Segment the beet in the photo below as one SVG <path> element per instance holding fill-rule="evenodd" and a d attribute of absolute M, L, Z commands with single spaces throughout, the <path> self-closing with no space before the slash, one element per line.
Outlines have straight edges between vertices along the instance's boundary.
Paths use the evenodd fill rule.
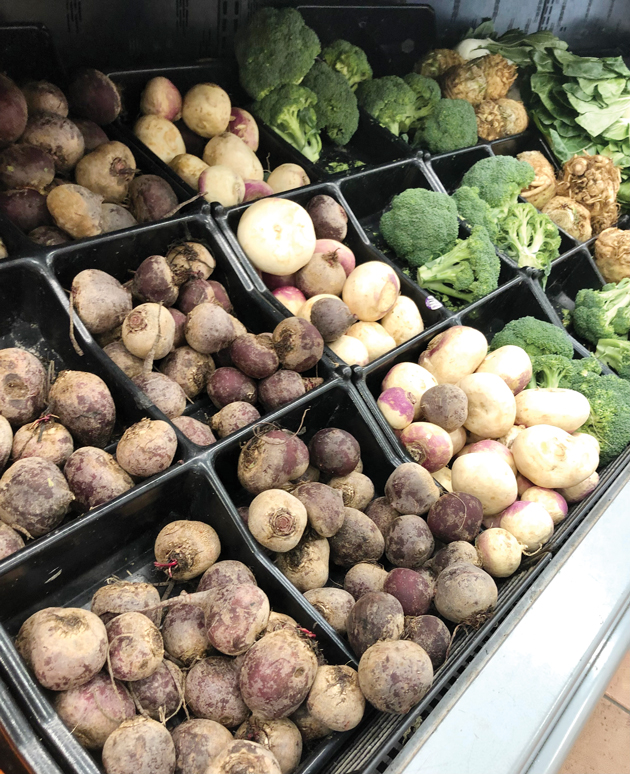
<path fill-rule="evenodd" d="M 143 360 L 133 355 L 127 350 L 122 341 L 115 341 L 106 345 L 103 350 L 108 356 L 130 379 L 141 374 L 143 370 Z"/>
<path fill-rule="evenodd" d="M 365 700 L 359 686 L 358 675 L 354 669 L 346 665 L 324 665 L 319 667 L 318 671 L 307 701 L 307 708 L 312 715 L 334 731 L 344 732 L 356 727 L 362 720 L 365 709 Z"/>
<path fill-rule="evenodd" d="M 0 147 L 18 140 L 23 133 L 27 123 L 28 113 L 27 103 L 23 93 L 10 78 L 0 74 Z"/>
<path fill-rule="evenodd" d="M 222 367 L 211 373 L 207 381 L 207 390 L 212 403 L 219 409 L 235 402 L 242 402 L 254 404 L 257 400 L 257 389 L 254 381 L 233 367 Z"/>
<path fill-rule="evenodd" d="M 167 311 L 170 313 L 175 323 L 175 331 L 173 343 L 173 347 L 176 348 L 180 347 L 186 344 L 185 335 L 185 328 L 187 319 L 185 315 L 179 310 L 169 307 Z"/>
<path fill-rule="evenodd" d="M 212 720 L 228 728 L 233 728 L 243 723 L 249 714 L 240 692 L 238 675 L 233 659 L 223 656 L 214 656 L 195 663 L 186 676 L 185 697 L 187 706 L 197 717 Z"/>
<path fill-rule="evenodd" d="M 355 565 L 349 569 L 344 578 L 344 589 L 349 593 L 357 600 L 367 593 L 372 592 L 383 592 L 384 584 L 388 574 L 381 566 L 374 563 L 363 562 Z"/>
<path fill-rule="evenodd" d="M 103 232 L 102 196 L 96 194 L 84 187 L 72 184 L 61 184 L 52 189 L 46 199 L 46 206 L 57 227 L 76 239 L 99 235 Z"/>
<path fill-rule="evenodd" d="M 291 720 L 284 718 L 273 720 L 269 720 L 252 716 L 238 728 L 235 734 L 235 739 L 244 739 L 255 742 L 271 752 L 278 762 L 282 774 L 290 774 L 298 767 L 301 757 L 303 744 L 302 737 L 298 728 Z"/>
<path fill-rule="evenodd" d="M 175 284 L 173 274 L 165 257 L 158 255 L 152 255 L 145 259 L 139 266 L 134 275 L 131 287 L 134 297 L 143 302 L 161 303 L 168 307 L 175 303 L 178 297 L 178 288 Z"/>
<path fill-rule="evenodd" d="M 74 277 L 71 288 L 71 298 L 74 309 L 91 334 L 101 334 L 111 330 L 122 324 L 126 317 L 132 310 L 132 300 L 130 291 L 108 273 L 95 269 L 87 269 L 80 272 Z"/>
<path fill-rule="evenodd" d="M 230 316 L 219 306 L 212 303 L 204 302 L 194 307 L 188 315 L 185 333 L 187 343 L 194 349 L 203 354 L 213 354 L 230 345 L 236 337 L 236 332 Z"/>
<path fill-rule="evenodd" d="M 433 597 L 435 584 L 433 577 L 428 571 L 417 572 L 407 568 L 395 568 L 388 575 L 383 587 L 384 592 L 392 595 L 401 603 L 405 616 L 420 616 L 428 611 Z"/>
<path fill-rule="evenodd" d="M 64 475 L 80 509 L 89 510 L 107 502 L 129 490 L 134 486 L 133 481 L 110 454 L 99 448 L 85 446 L 74 452 L 68 459 L 64 468 Z"/>
<path fill-rule="evenodd" d="M 479 624 L 489 616 L 496 603 L 498 593 L 495 581 L 487 572 L 473 565 L 461 563 L 451 565 L 441 572 L 437 579 L 435 597 L 435 605 L 441 616 L 455 623 Z"/>
<path fill-rule="evenodd" d="M 41 363 L 34 355 L 20 348 L 8 348 L 0 350 L 0 413 L 15 427 L 34 421 L 43 412 L 45 405 L 45 394 L 47 379 L 46 373 Z"/>
<path fill-rule="evenodd" d="M 420 568 L 433 552 L 435 543 L 433 536 L 425 521 L 419 517 L 412 514 L 407 514 L 400 517 L 393 522 L 386 540 L 386 554 L 389 561 L 397 567 Z"/>
<path fill-rule="evenodd" d="M 360 447 L 355 438 L 349 432 L 336 428 L 326 428 L 317 432 L 309 443 L 309 450 L 311 463 L 323 472 L 333 476 L 345 476 L 354 471 L 360 460 Z"/>
<path fill-rule="evenodd" d="M 435 538 L 445 543 L 456 541 L 473 541 L 480 531 L 483 518 L 483 508 L 481 502 L 472 495 L 460 492 L 454 492 L 443 495 L 432 505 L 427 518 L 427 523 Z"/>
<path fill-rule="evenodd" d="M 211 445 L 217 441 L 208 425 L 196 419 L 186 416 L 175 417 L 171 420 L 174 425 L 191 441 L 197 445 L 202 447 Z"/>
<path fill-rule="evenodd" d="M 162 724 L 154 720 L 141 716 L 137 716 L 123 722 L 108 738 L 104 744 L 102 758 L 105 769 L 108 774 L 173 774 L 176 762 L 175 748 L 170 734 Z"/>
<path fill-rule="evenodd" d="M 239 740 L 235 739 L 227 745 L 211 763 L 206 770 L 206 774 L 232 774 L 236 772 L 254 772 L 258 774 L 283 774 L 279 764 L 272 752 L 261 745 L 248 740 Z"/>
<path fill-rule="evenodd" d="M 238 476 L 240 484 L 249 492 L 256 495 L 268 489 L 277 488 L 299 477 L 307 470 L 309 463 L 309 455 L 307 447 L 297 436 L 284 430 L 271 430 L 263 435 L 259 435 L 249 440 L 241 450 L 238 463 Z"/>
<path fill-rule="evenodd" d="M 132 210 L 138 223 L 153 222 L 167 217 L 178 205 L 177 197 L 171 186 L 163 179 L 155 175 L 142 175 L 131 182 L 129 189 L 129 194 Z"/>
<path fill-rule="evenodd" d="M 156 608 L 160 602 L 160 596 L 158 590 L 150 583 L 123 581 L 115 581 L 99 588 L 92 597 L 91 606 L 91 611 L 97 615 L 106 624 L 118 615 L 127 612 L 142 612 L 158 627 L 161 619 L 161 610 Z"/>
<path fill-rule="evenodd" d="M 366 515 L 375 523 L 386 539 L 389 531 L 394 520 L 398 518 L 400 514 L 390 505 L 385 497 L 380 497 L 372 501 L 365 510 Z"/>
<path fill-rule="evenodd" d="M 127 473 L 138 478 L 145 478 L 164 471 L 172 464 L 177 448 L 177 437 L 175 432 L 169 424 L 163 421 L 145 418 L 127 429 L 118 443 L 116 450 L 116 458 L 118 463 Z"/>
<path fill-rule="evenodd" d="M 180 385 L 162 373 L 152 372 L 147 374 L 143 373 L 133 379 L 134 384 L 145 393 L 151 402 L 170 419 L 182 415 L 186 407 L 186 396 Z"/>
<path fill-rule="evenodd" d="M 208 281 L 201 278 L 195 277 L 185 282 L 180 288 L 177 305 L 182 312 L 187 315 L 197 306 L 202 303 L 215 303 L 214 291 Z"/>
<path fill-rule="evenodd" d="M 342 497 L 339 492 L 324 484 L 316 482 L 308 482 L 300 485 L 291 492 L 306 508 L 309 523 L 313 530 L 323 537 L 332 537 L 341 529 L 346 515 Z"/>
<path fill-rule="evenodd" d="M 25 543 L 21 536 L 7 524 L 1 521 L 0 522 L 0 560 L 6 558 L 24 547 Z"/>
<path fill-rule="evenodd" d="M 208 280 L 209 284 L 213 290 L 216 302 L 228 313 L 233 312 L 233 307 L 226 290 L 222 284 L 215 280 Z"/>
<path fill-rule="evenodd" d="M 116 141 L 111 141 L 99 145 L 95 150 L 85 156 L 77 163 L 74 174 L 77 183 L 102 196 L 105 201 L 120 204 L 127 199 L 130 183 L 137 171 L 135 158 L 130 150 L 124 143 Z"/>
<path fill-rule="evenodd" d="M 354 597 L 348 592 L 338 588 L 329 587 L 325 588 L 316 588 L 305 591 L 304 595 L 307 600 L 327 621 L 338 634 L 345 636 L 347 630 L 346 625 L 348 614 L 354 605 L 355 601 Z"/>
<path fill-rule="evenodd" d="M 306 393 L 305 385 L 305 381 L 296 371 L 281 370 L 274 373 L 260 382 L 258 386 L 259 398 L 265 410 L 269 412 L 274 411 L 291 402 L 297 399 Z"/>
<path fill-rule="evenodd" d="M 194 278 L 208 279 L 216 267 L 216 261 L 206 246 L 198 242 L 185 242 L 170 249 L 166 255 L 167 259 L 176 279 L 177 284 L 181 285 L 188 280 Z"/>
<path fill-rule="evenodd" d="M 175 774 L 205 774 L 210 763 L 232 739 L 232 735 L 225 727 L 214 721 L 205 719 L 192 719 L 180 724 L 171 732 L 176 751 L 177 761 Z"/>
<path fill-rule="evenodd" d="M 345 238 L 347 234 L 347 225 L 348 217 L 346 212 L 342 206 L 331 197 L 327 195 L 317 195 L 312 198 L 306 206 L 307 211 L 312 219 L 317 239 L 332 239 L 342 242 Z"/>
<path fill-rule="evenodd" d="M 50 390 L 48 400 L 50 410 L 71 433 L 79 444 L 103 447 L 109 442 L 116 418 L 116 411 L 113 399 L 107 386 L 101 378 L 92 373 L 66 370 L 60 373 Z"/>
<path fill-rule="evenodd" d="M 235 339 L 230 346 L 230 355 L 235 367 L 248 376 L 254 379 L 264 379 L 271 376 L 279 367 L 279 360 L 273 343 L 271 334 L 264 334 L 257 335 L 248 333 Z"/>
<path fill-rule="evenodd" d="M 374 486 L 371 480 L 363 474 L 353 471 L 345 476 L 331 478 L 328 483 L 330 487 L 341 492 L 343 498 L 344 506 L 358 510 L 363 512 L 372 500 L 375 493 Z"/>
<path fill-rule="evenodd" d="M 136 681 L 150 676 L 156 671 L 162 662 L 164 654 L 163 643 L 159 630 L 143 613 L 133 611 L 123 613 L 110 620 L 106 626 L 109 643 L 109 662 L 113 676 L 118 679 L 125 681 Z"/>
<path fill-rule="evenodd" d="M 248 402 L 242 401 L 236 401 L 226 405 L 216 414 L 211 418 L 211 427 L 221 439 L 260 419 L 260 414 L 258 410 Z"/>
<path fill-rule="evenodd" d="M 161 629 L 165 651 L 173 658 L 181 662 L 186 666 L 190 666 L 207 655 L 210 648 L 205 626 L 205 615 L 203 609 L 191 604 L 180 604 L 172 607 L 168 610 Z"/>
<path fill-rule="evenodd" d="M 296 547 L 286 552 L 280 553 L 276 558 L 276 564 L 279 569 L 298 590 L 303 593 L 313 589 L 320 589 L 327 583 L 329 574 L 329 563 L 330 549 L 328 540 L 317 535 L 308 535 L 301 540 Z"/>
<path fill-rule="evenodd" d="M 323 294 L 340 295 L 347 278 L 343 266 L 338 260 L 336 252 L 326 253 L 315 252 L 313 256 L 306 265 L 295 273 L 295 286 L 308 298 Z"/>
<path fill-rule="evenodd" d="M 431 569 L 437 576 L 448 567 L 455 564 L 464 563 L 468 563 L 480 567 L 482 566 L 481 558 L 476 549 L 473 545 L 465 541 L 454 541 L 438 551 L 430 561 L 429 565 Z"/>
<path fill-rule="evenodd" d="M 442 665 L 446 659 L 451 640 L 451 634 L 445 623 L 434 615 L 421 615 L 416 617 L 406 618 L 404 639 L 410 640 L 421 646 L 426 652 L 431 660 L 434 671 Z"/>
<path fill-rule="evenodd" d="M 0 187 L 8 190 L 28 187 L 33 188 L 41 192 L 52 182 L 55 174 L 55 166 L 53 157 L 44 149 L 32 145 L 22 144 L 15 144 L 0 152 Z"/>
<path fill-rule="evenodd" d="M 323 355 L 324 341 L 318 330 L 309 322 L 301 318 L 291 317 L 280 322 L 273 331 L 273 340 L 280 362 L 285 369 L 296 371 L 301 373 L 314 367 Z"/>
<path fill-rule="evenodd" d="M 47 206 L 47 200 L 46 196 L 31 188 L 22 188 L 9 191 L 0 192 L 0 211 L 18 228 L 24 232 L 28 233 L 39 227 L 51 224 L 51 218 Z"/>
<path fill-rule="evenodd" d="M 12 456 L 14 460 L 23 459 L 29 457 L 38 457 L 48 460 L 61 468 L 73 452 L 74 448 L 72 437 L 65 427 L 51 419 L 24 425 L 16 431 L 12 447 Z"/>
<path fill-rule="evenodd" d="M 396 598 L 389 594 L 382 592 L 368 592 L 360 597 L 351 610 L 346 623 L 348 640 L 356 654 L 360 656 L 372 645 L 377 641 L 386 639 L 397 640 L 402 636 L 404 628 L 404 614 L 402 606 Z"/>
<path fill-rule="evenodd" d="M 248 524 L 249 530 L 259 543 L 272 551 L 281 552 L 289 551 L 297 546 L 303 534 L 307 524 L 307 514 L 304 505 L 291 494 L 279 489 L 269 489 L 258 494 L 249 506 Z"/>
<path fill-rule="evenodd" d="M 45 246 L 54 246 L 67 243 L 71 241 L 70 237 L 61 230 L 55 226 L 38 226 L 38 227 L 29 232 L 28 237 L 37 244 Z"/>
<path fill-rule="evenodd" d="M 210 355 L 204 355 L 187 346 L 183 346 L 172 351 L 160 364 L 160 370 L 166 375 L 181 386 L 187 397 L 192 400 L 200 394 L 206 386 L 208 378 L 215 370 L 214 361 Z"/>
<path fill-rule="evenodd" d="M 205 591 L 214 588 L 220 588 L 226 586 L 237 585 L 241 585 L 249 583 L 256 585 L 256 580 L 253 574 L 249 568 L 241 562 L 234 560 L 224 560 L 213 565 L 206 571 L 199 582 L 198 591 Z"/>
<path fill-rule="evenodd" d="M 269 601 L 265 593 L 254 584 L 247 583 L 240 585 L 232 585 L 219 588 L 213 597 L 212 602 L 206 614 L 206 629 L 209 641 L 218 651 L 227 655 L 235 656 L 244 653 L 250 648 L 267 625 L 270 611 Z"/>
<path fill-rule="evenodd" d="M 348 330 L 358 319 L 355 315 L 351 313 L 347 305 L 339 298 L 321 298 L 311 307 L 311 323 L 315 326 L 322 336 L 323 340 L 327 343 L 335 341 L 345 334 Z"/>
<path fill-rule="evenodd" d="M 90 68 L 83 68 L 76 73 L 72 79 L 68 88 L 68 96 L 70 105 L 74 114 L 81 118 L 90 120 L 101 126 L 112 123 L 118 116 L 121 110 L 121 101 L 119 93 L 114 83 L 100 71 Z"/>
<path fill-rule="evenodd" d="M 65 117 L 52 113 L 43 112 L 30 116 L 21 139 L 23 143 L 36 146 L 49 153 L 53 159 L 57 173 L 64 175 L 72 171 L 84 154 L 85 146 L 83 136 L 74 123 Z"/>
<path fill-rule="evenodd" d="M 217 534 L 213 527 L 203 522 L 188 520 L 176 520 L 166 525 L 157 536 L 155 543 L 155 555 L 158 566 L 168 566 L 169 576 L 181 581 L 190 580 L 201 575 L 218 559 L 221 549 L 221 545 Z"/>
<path fill-rule="evenodd" d="M 109 142 L 109 138 L 101 128 L 94 122 L 87 119 L 81 119 L 77 118 L 72 120 L 84 137 L 85 152 L 88 153 L 92 151 L 102 144 Z"/>
<path fill-rule="evenodd" d="M 184 677 L 180 669 L 170 661 L 163 660 L 157 670 L 148 677 L 129 683 L 129 689 L 135 701 L 142 711 L 154 719 L 162 721 L 168 720 L 176 714 L 182 705 L 184 693 Z"/>
<path fill-rule="evenodd" d="M 385 494 L 389 503 L 400 513 L 404 515 L 410 514 L 421 515 L 427 512 L 433 504 L 439 497 L 439 490 L 428 471 L 416 463 L 402 463 L 389 477 L 385 487 Z"/>
<path fill-rule="evenodd" d="M 385 547 L 385 541 L 382 534 L 374 523 L 364 514 L 353 508 L 346 507 L 343 525 L 330 539 L 331 555 L 334 563 L 343 567 L 350 567 L 361 562 L 378 560 L 383 554 Z"/>

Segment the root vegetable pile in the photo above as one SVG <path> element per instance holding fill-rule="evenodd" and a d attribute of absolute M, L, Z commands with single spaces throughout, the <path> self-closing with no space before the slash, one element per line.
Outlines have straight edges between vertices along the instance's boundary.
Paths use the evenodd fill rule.
<path fill-rule="evenodd" d="M 0 101 L 3 107 L 0 127 L 0 210 L 19 228 L 40 244 L 53 245 L 129 227 L 138 223 L 155 221 L 165 217 L 177 207 L 178 200 L 170 185 L 159 176 L 139 174 L 134 156 L 124 143 L 110 140 L 101 128 L 115 120 L 122 109 L 118 90 L 109 78 L 99 71 L 87 68 L 75 73 L 65 96 L 54 84 L 43 81 L 26 83 L 20 88 L 4 75 L 0 80 Z"/>
<path fill-rule="evenodd" d="M 342 206 L 329 195 L 317 195 L 308 202 L 305 208 L 289 200 L 271 198 L 255 203 L 244 212 L 239 222 L 237 236 L 240 245 L 275 297 L 293 314 L 312 323 L 335 354 L 349 365 L 365 365 L 425 330 L 418 306 L 411 298 L 400 295 L 400 281 L 394 270 L 382 261 L 370 261 L 356 266 L 355 254 L 341 241 L 346 238 L 348 217 Z"/>
<path fill-rule="evenodd" d="M 337 731 L 349 731 L 361 723 L 366 706 L 358 672 L 350 665 L 326 664 L 315 637 L 288 615 L 270 611 L 270 601 L 247 566 L 236 560 L 220 560 L 221 546 L 217 532 L 205 522 L 181 520 L 167 524 L 155 539 L 155 569 L 176 581 L 194 582 L 198 590 L 160 602 L 159 590 L 151 583 L 113 580 L 93 594 L 90 610 L 71 608 L 45 608 L 24 621 L 16 639 L 16 648 L 41 685 L 54 692 L 53 704 L 61 719 L 82 746 L 100 756 L 106 774 L 148 773 L 253 771 L 271 774 L 290 774 L 299 766 L 305 747 Z"/>
<path fill-rule="evenodd" d="M 323 378 L 304 375 L 315 370 L 324 350 L 324 341 L 318 330 L 306 320 L 298 318 L 283 320 L 269 333 L 251 334 L 233 314 L 235 310 L 223 284 L 211 278 L 216 266 L 215 259 L 203 244 L 187 242 L 170 248 L 165 256 L 153 255 L 142 261 L 130 283 L 123 284 L 102 270 L 88 269 L 76 275 L 72 283 L 71 296 L 73 307 L 90 332 L 108 341 L 103 350 L 116 364 L 189 439 L 201 446 L 207 446 L 222 438 L 259 419 L 262 413 L 274 411 L 322 384 Z M 122 436 L 120 453 L 129 461 L 124 468 L 133 476 L 148 475 L 165 469 L 167 456 L 175 453 L 175 439 L 166 423 L 147 421 Z M 217 411 L 209 425 L 196 419 L 182 416 L 188 401 L 194 401 L 205 391 Z M 139 454 L 136 444 L 141 438 L 143 451 Z M 130 442 L 134 450 L 133 459 L 127 450 Z M 160 371 L 152 370 L 155 363 Z"/>
<path fill-rule="evenodd" d="M 161 75 L 150 80 L 145 87 L 140 100 L 140 116 L 133 127 L 134 134 L 193 189 L 209 202 L 216 202 L 228 207 L 309 184 L 310 180 L 303 169 L 295 164 L 282 164 L 274 169 L 265 184 L 263 180 L 263 166 L 256 154 L 259 144 L 259 130 L 255 118 L 246 110 L 233 106 L 226 91 L 215 83 L 200 83 L 193 86 L 182 96 L 173 82 Z"/>

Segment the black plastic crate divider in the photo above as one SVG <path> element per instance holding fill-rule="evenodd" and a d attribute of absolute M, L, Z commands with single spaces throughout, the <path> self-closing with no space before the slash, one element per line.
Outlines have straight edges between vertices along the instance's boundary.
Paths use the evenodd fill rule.
<path fill-rule="evenodd" d="M 499 593 L 493 616 L 476 630 L 465 627 L 453 641 L 449 658 L 435 673 L 432 687 L 418 704 L 408 713 L 403 716 L 380 713 L 366 726 L 360 727 L 350 746 L 328 766 L 321 774 L 369 774 L 386 771 L 387 756 L 392 754 L 393 747 L 403 747 L 409 733 L 432 711 L 478 652 L 515 605 L 533 584 L 552 559 L 549 553 L 538 555 L 536 563 L 506 579 L 496 579 Z"/>
<path fill-rule="evenodd" d="M 289 614 L 306 628 L 315 630 L 324 655 L 330 663 L 355 663 L 345 645 L 243 531 L 243 527 L 207 466 L 199 461 L 192 461 L 152 482 L 140 493 L 129 493 L 74 530 L 40 547 L 29 563 L 15 561 L 0 571 L 0 587 L 3 591 L 0 607 L 0 670 L 23 704 L 33 723 L 65 770 L 77 774 L 99 771 L 92 757 L 81 748 L 57 716 L 49 703 L 54 694 L 40 687 L 25 667 L 12 642 L 24 620 L 38 610 L 50 606 L 88 607 L 93 593 L 111 577 L 155 583 L 165 581 L 165 576 L 154 567 L 153 544 L 160 528 L 179 517 L 210 523 L 218 532 L 222 548 L 220 559 L 239 559 L 252 569 L 261 588 L 268 594 L 273 609 Z M 348 735 L 337 734 L 315 746 L 312 758 L 307 754 L 298 771 L 302 774 L 315 771 L 343 744 Z M 173 597 L 183 588 L 192 589 L 194 584 L 177 584 Z"/>
<path fill-rule="evenodd" d="M 284 316 L 260 298 L 248 277 L 237 262 L 232 260 L 222 235 L 212 220 L 204 214 L 180 216 L 169 221 L 132 229 L 122 235 L 114 233 L 88 245 L 73 245 L 56 249 L 49 254 L 48 262 L 62 288 L 69 289 L 75 275 L 86 269 L 99 269 L 112 274 L 123 283 L 132 277 L 132 273 L 145 258 L 155 254 L 164 255 L 172 245 L 185 241 L 199 241 L 209 248 L 216 261 L 216 268 L 211 277 L 224 285 L 233 304 L 235 314 L 249 330 L 255 333 L 271 332 Z M 162 419 L 167 419 L 113 362 L 93 339 L 75 314 L 76 327 L 81 327 L 99 358 L 110 371 L 113 378 L 125 384 L 142 404 L 147 406 Z M 205 421 L 217 411 L 204 392 L 188 405 L 185 414 Z M 326 381 L 335 377 L 335 367 L 325 356 L 307 375 L 321 376 Z M 190 457 L 202 449 L 189 440 L 175 428 Z M 61 291 L 67 306 L 67 294 Z"/>
<path fill-rule="evenodd" d="M 412 156 L 413 152 L 406 143 L 393 135 L 361 110 L 359 128 L 348 145 L 342 148 L 322 137 L 323 145 L 322 154 L 317 162 L 311 161 L 264 123 L 257 118 L 260 134 L 260 145 L 257 154 L 266 169 L 273 168 L 283 163 L 295 163 L 304 168 L 312 183 L 345 172 L 338 167 L 354 168 L 363 165 L 380 164 L 400 158 Z M 125 113 L 116 123 L 127 136 L 132 134 L 132 129 L 139 112 L 140 96 L 145 85 L 152 77 L 161 76 L 169 78 L 178 88 L 184 97 L 185 92 L 195 84 L 206 82 L 215 82 L 227 91 L 235 106 L 248 109 L 254 100 L 246 94 L 239 82 L 237 62 L 231 59 L 216 59 L 200 64 L 183 66 L 107 72 L 109 76 L 122 90 Z M 154 162 L 168 167 L 149 151 Z M 186 186 L 192 195 L 192 189 Z"/>

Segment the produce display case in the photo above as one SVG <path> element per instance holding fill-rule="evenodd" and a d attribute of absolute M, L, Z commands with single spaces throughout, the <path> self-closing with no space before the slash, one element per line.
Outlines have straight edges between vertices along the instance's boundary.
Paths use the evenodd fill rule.
<path fill-rule="evenodd" d="M 423 700 L 406 716 L 389 716 L 372 710 L 354 732 L 336 734 L 307 751 L 298 774 L 451 773 L 465 769 L 503 773 L 557 771 L 590 706 L 630 640 L 630 587 L 623 562 L 630 537 L 623 505 L 629 495 L 628 450 L 601 471 L 600 485 L 590 497 L 573 507 L 542 552 L 526 560 L 516 575 L 501 582 L 495 615 L 478 629 L 457 632 L 448 658 Z M 224 558 L 238 558 L 252 567 L 262 589 L 302 625 L 315 631 L 326 654 L 336 663 L 357 664 L 350 647 L 288 581 L 252 537 L 235 509 L 244 502 L 236 477 L 238 450 L 257 430 L 249 427 L 204 450 L 177 431 L 178 447 L 174 466 L 115 500 L 61 526 L 0 563 L 0 678 L 0 724 L 27 766 L 35 772 L 98 772 L 96 761 L 80 747 L 51 708 L 51 694 L 38 686 L 17 654 L 12 640 L 24 619 L 45 605 L 88 607 L 92 592 L 112 575 L 158 583 L 151 547 L 158 530 L 174 517 L 193 518 L 213 524 L 222 540 Z M 348 154 L 325 153 L 323 163 L 308 165 L 296 150 L 261 125 L 261 151 L 273 164 L 293 161 L 305 167 L 313 185 L 281 195 L 302 204 L 319 192 L 331 195 L 349 215 L 347 243 L 360 262 L 382 260 L 394 267 L 403 289 L 422 309 L 425 332 L 364 368 L 347 366 L 328 349 L 317 369 L 325 384 L 262 420 L 310 436 L 321 426 L 348 428 L 360 442 L 367 471 L 380 489 L 392 469 L 410 458 L 376 407 L 381 378 L 394 363 L 416 359 L 431 338 L 452 325 L 467 324 L 490 336 L 510 320 L 527 314 L 559 325 L 581 287 L 600 288 L 604 282 L 592 258 L 593 240 L 582 244 L 563 233 L 561 251 L 543 289 L 540 272 L 520 269 L 502 254 L 499 288 L 481 301 L 452 313 L 412 281 L 378 234 L 378 220 L 393 195 L 413 186 L 452 193 L 466 170 L 480 158 L 535 149 L 552 158 L 537 130 L 439 157 L 417 152 L 364 114 Z M 38 247 L 0 216 L 0 233 L 11 255 L 0 263 L 1 346 L 22 346 L 63 368 L 89 370 L 103 377 L 115 397 L 120 430 L 142 417 L 166 418 L 105 355 L 75 314 L 74 331 L 83 356 L 70 343 L 67 289 L 78 270 L 105 267 L 122 281 L 150 254 L 160 254 L 177 239 L 195 239 L 209 246 L 217 259 L 217 273 L 250 331 L 269 330 L 289 313 L 268 291 L 242 251 L 234 234 L 247 204 L 228 209 L 196 201 L 167 220 L 51 248 Z M 113 53 L 107 36 L 89 53 L 70 50 L 61 65 L 46 27 L 24 23 L 0 29 L 0 45 L 13 64 L 23 62 L 22 43 L 12 52 L 15 35 L 32 36 L 38 56 L 30 74 L 64 83 L 65 65 L 90 64 L 107 71 L 123 91 L 127 113 L 108 129 L 109 136 L 129 144 L 142 170 L 168 179 L 182 203 L 195 193 L 135 138 L 129 128 L 136 115 L 140 90 L 152 75 L 167 75 L 182 89 L 206 79 L 218 82 L 237 100 L 242 94 L 230 60 L 183 64 L 208 53 L 229 55 L 234 27 L 257 3 L 236 4 L 228 9 L 187 1 L 157 27 L 153 19 L 128 52 Z M 614 46 L 627 19 L 613 3 L 606 17 L 596 3 L 560 9 L 560 3 L 547 2 L 541 10 L 502 1 L 485 10 L 467 3 L 436 2 L 434 11 L 421 6 L 354 10 L 340 6 L 303 6 L 304 18 L 326 39 L 346 20 L 359 45 L 380 47 L 382 68 L 403 72 L 430 46 L 435 34 L 455 38 L 493 10 L 497 28 L 512 24 L 528 31 L 549 26 L 579 50 Z M 96 3 L 67 3 L 65 26 L 42 0 L 26 11 L 6 2 L 0 21 L 29 18 L 49 24 L 60 51 L 80 34 L 96 36 Z M 572 603 L 573 617 L 553 615 L 569 594 L 583 591 L 588 614 Z M 399 12 L 388 40 L 368 34 L 388 10 Z M 540 676 L 510 675 L 526 653 L 543 666 Z M 586 39 L 577 24 L 585 12 L 600 20 L 597 41 Z M 186 407 L 186 415 L 207 420 L 216 409 L 205 399 Z M 331 161 L 362 162 L 362 168 L 337 174 L 326 165 Z M 409 37 L 402 34 L 414 10 L 423 21 Z M 575 357 L 586 357 L 593 347 L 573 337 Z M 528 722 L 523 724 L 514 707 L 520 698 L 528 708 Z M 193 18 L 208 32 L 187 38 Z M 488 764 L 498 744 L 510 749 Z M 612 547 L 606 537 L 614 530 L 619 537 Z M 580 585 L 586 574 L 594 581 L 589 588 Z M 501 699 L 488 709 L 487 698 Z"/>

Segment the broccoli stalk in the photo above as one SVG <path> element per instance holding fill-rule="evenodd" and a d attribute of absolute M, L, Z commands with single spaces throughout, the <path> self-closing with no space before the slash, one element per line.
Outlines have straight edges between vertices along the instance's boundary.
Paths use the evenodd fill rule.
<path fill-rule="evenodd" d="M 630 278 L 625 278 L 616 285 L 612 283 L 607 284 L 599 291 L 586 288 L 579 291 L 577 295 L 575 308 L 571 315 L 571 319 L 576 332 L 580 336 L 593 344 L 597 344 L 600 339 L 609 339 L 620 336 L 626 336 L 630 330 Z"/>
<path fill-rule="evenodd" d="M 451 305 L 449 299 L 454 298 L 469 304 L 482 298 L 497 288 L 500 269 L 500 261 L 484 227 L 473 228 L 470 238 L 459 242 L 447 253 L 419 268 L 417 274 L 418 283 L 427 290 L 446 296 L 445 302 L 447 306 Z"/>
<path fill-rule="evenodd" d="M 543 271 L 548 274 L 553 260 L 558 257 L 561 238 L 557 227 L 547 215 L 538 211 L 533 205 L 524 203 L 516 203 L 508 211 L 507 215 L 501 224 L 497 244 L 499 248 L 504 250 L 512 258 L 517 262 L 520 268 L 531 267 Z"/>
<path fill-rule="evenodd" d="M 630 381 L 630 341 L 615 338 L 613 339 L 602 339 L 598 341 L 595 355 L 600 360 L 617 372 L 620 377 Z"/>
<path fill-rule="evenodd" d="M 560 387 L 561 381 L 573 372 L 573 362 L 566 357 L 561 355 L 539 355 L 531 358 L 532 362 L 532 378 L 527 388 L 556 388 Z"/>

